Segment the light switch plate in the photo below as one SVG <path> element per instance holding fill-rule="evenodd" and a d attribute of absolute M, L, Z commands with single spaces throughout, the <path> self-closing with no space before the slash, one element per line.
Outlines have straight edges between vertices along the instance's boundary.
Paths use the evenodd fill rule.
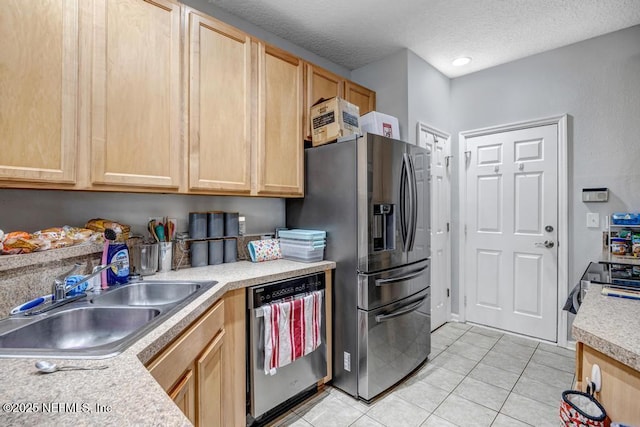
<path fill-rule="evenodd" d="M 586 220 L 586 224 L 587 228 L 598 228 L 600 227 L 599 220 L 599 213 L 587 213 Z"/>

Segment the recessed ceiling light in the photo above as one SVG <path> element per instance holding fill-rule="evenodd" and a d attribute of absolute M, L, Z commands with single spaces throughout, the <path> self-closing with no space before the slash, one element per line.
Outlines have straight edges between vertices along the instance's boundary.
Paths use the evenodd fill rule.
<path fill-rule="evenodd" d="M 466 65 L 470 63 L 472 59 L 469 57 L 459 57 L 452 61 L 452 65 L 455 66 L 462 66 Z"/>

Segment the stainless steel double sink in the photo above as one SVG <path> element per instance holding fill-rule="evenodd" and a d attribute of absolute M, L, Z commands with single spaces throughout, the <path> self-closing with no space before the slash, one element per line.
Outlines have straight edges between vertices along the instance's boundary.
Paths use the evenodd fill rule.
<path fill-rule="evenodd" d="M 114 286 L 98 294 L 89 294 L 86 298 L 66 304 L 41 314 L 30 316 L 13 316 L 0 321 L 0 357 L 104 358 L 119 354 L 160 323 L 216 284 L 218 282 L 168 281 L 142 281 L 124 285 Z"/>

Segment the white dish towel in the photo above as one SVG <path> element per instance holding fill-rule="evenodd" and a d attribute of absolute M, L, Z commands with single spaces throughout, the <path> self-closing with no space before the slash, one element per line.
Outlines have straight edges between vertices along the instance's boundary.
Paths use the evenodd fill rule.
<path fill-rule="evenodd" d="M 263 306 L 264 318 L 265 359 L 264 368 L 265 374 L 274 375 L 277 368 L 285 366 L 315 350 L 321 343 L 322 305 L 322 291 L 314 291 L 306 296 L 288 301 L 274 303 Z"/>

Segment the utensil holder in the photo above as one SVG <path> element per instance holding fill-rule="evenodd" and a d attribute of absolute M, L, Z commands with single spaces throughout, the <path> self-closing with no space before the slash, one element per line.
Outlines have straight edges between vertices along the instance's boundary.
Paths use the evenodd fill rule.
<path fill-rule="evenodd" d="M 159 242 L 158 259 L 158 272 L 166 272 L 171 270 L 172 266 L 172 254 L 173 250 L 172 246 L 172 242 Z"/>

